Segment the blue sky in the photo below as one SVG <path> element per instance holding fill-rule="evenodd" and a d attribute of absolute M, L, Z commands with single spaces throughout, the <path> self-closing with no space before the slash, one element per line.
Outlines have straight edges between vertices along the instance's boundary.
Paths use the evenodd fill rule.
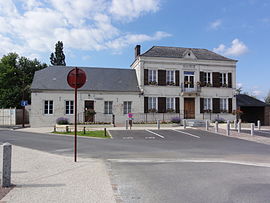
<path fill-rule="evenodd" d="M 270 88 L 270 59 L 269 55 L 270 39 L 270 0 L 226 0 L 222 1 L 210 0 L 185 1 L 179 0 L 59 0 L 6 0 L 0 2 L 0 56 L 12 52 L 16 52 L 23 56 L 33 58 L 37 57 L 41 61 L 49 64 L 50 53 L 54 51 L 54 45 L 59 40 L 64 42 L 67 65 L 78 66 L 112 67 L 129 68 L 134 58 L 134 47 L 137 43 L 142 45 L 142 51 L 146 51 L 154 45 L 173 46 L 209 49 L 231 58 L 239 60 L 237 67 L 237 83 L 246 91 L 261 99 L 265 97 Z"/>

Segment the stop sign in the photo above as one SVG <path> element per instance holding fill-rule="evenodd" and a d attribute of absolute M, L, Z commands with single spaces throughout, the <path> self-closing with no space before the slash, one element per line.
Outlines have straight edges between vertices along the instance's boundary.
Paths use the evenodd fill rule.
<path fill-rule="evenodd" d="M 75 88 L 80 88 L 85 84 L 86 80 L 86 76 L 85 72 L 81 69 L 77 68 L 72 69 L 70 72 L 69 72 L 67 77 L 67 81 L 70 87 Z M 77 82 L 77 86 L 76 84 Z"/>

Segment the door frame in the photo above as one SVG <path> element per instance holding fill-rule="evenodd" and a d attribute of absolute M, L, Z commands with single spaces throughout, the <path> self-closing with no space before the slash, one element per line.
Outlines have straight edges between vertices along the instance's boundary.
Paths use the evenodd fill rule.
<path fill-rule="evenodd" d="M 184 98 L 184 119 L 195 119 L 195 98 L 191 98 L 188 97 Z M 193 112 L 186 109 L 188 105 L 192 105 L 191 106 L 193 110 Z"/>

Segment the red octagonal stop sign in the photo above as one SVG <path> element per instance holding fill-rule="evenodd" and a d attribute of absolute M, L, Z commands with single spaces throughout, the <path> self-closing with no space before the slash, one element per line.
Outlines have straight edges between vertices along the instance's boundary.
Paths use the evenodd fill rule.
<path fill-rule="evenodd" d="M 86 80 L 86 74 L 83 70 L 78 68 L 75 68 L 73 69 L 69 72 L 67 77 L 67 81 L 70 87 L 75 88 L 80 88 L 85 84 Z M 76 76 L 77 74 L 77 78 Z M 77 86 L 76 84 L 77 82 Z"/>

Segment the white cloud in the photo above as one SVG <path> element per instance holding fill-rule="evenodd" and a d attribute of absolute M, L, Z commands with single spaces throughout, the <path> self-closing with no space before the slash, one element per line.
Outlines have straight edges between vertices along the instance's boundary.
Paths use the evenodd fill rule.
<path fill-rule="evenodd" d="M 237 83 L 236 86 L 238 88 L 242 88 L 243 86 L 243 84 L 241 83 Z"/>
<path fill-rule="evenodd" d="M 112 0 L 110 11 L 113 16 L 117 19 L 119 19 L 123 21 L 129 21 L 140 16 L 141 15 L 148 12 L 155 12 L 159 10 L 160 4 L 160 0 Z"/>
<path fill-rule="evenodd" d="M 154 40 L 159 40 L 170 35 L 165 32 L 159 31 L 152 36 L 141 33 L 137 34 L 124 32 L 120 30 L 117 26 L 118 21 L 122 22 L 123 17 L 129 21 L 134 20 L 138 17 L 147 13 L 159 10 L 159 0 L 75 0 L 45 0 L 41 1 L 35 0 L 6 0 L 0 2 L 0 53 L 1 55 L 14 51 L 22 55 L 30 56 L 34 56 L 39 54 L 53 51 L 55 43 L 59 40 L 64 42 L 65 49 L 92 50 L 114 49 L 118 50 L 131 44 Z"/>
<path fill-rule="evenodd" d="M 215 21 L 210 23 L 210 28 L 213 29 L 217 29 L 222 25 L 222 21 L 219 19 L 215 20 Z"/>
<path fill-rule="evenodd" d="M 259 90 L 253 90 L 252 93 L 252 95 L 260 97 L 258 96 L 262 96 L 262 94 L 263 92 Z"/>
<path fill-rule="evenodd" d="M 236 39 L 233 40 L 230 47 L 226 47 L 224 44 L 220 44 L 218 47 L 213 49 L 213 51 L 227 56 L 239 56 L 244 54 L 248 52 L 248 48 L 243 42 L 236 38 Z"/>

